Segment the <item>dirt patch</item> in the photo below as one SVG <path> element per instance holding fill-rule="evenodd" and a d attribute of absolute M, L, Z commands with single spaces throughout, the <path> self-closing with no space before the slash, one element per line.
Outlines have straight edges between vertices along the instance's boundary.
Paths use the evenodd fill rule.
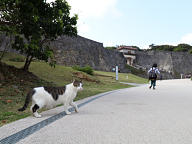
<path fill-rule="evenodd" d="M 47 82 L 43 80 L 42 80 L 35 75 L 33 73 L 24 71 L 21 69 L 15 68 L 14 66 L 10 66 L 4 63 L 1 63 L 0 61 L 0 76 L 1 84 L 4 85 L 15 85 L 15 87 L 19 88 L 21 86 L 32 86 L 37 85 L 41 84 L 40 85 L 44 83 L 44 82 L 48 84 L 48 82 Z"/>
<path fill-rule="evenodd" d="M 91 82 L 95 82 L 98 83 L 101 81 L 93 79 L 86 75 L 80 72 L 73 72 L 73 77 L 75 77 L 79 79 Z"/>
<path fill-rule="evenodd" d="M 16 100 L 17 101 L 22 103 L 21 98 L 26 96 L 26 93 L 30 90 L 35 87 L 44 86 L 51 86 L 55 84 L 47 82 L 43 80 L 42 80 L 32 73 L 30 72 L 26 72 L 21 69 L 15 68 L 14 66 L 10 66 L 4 63 L 1 63 L 0 61 L 0 98 L 2 101 L 0 101 L 0 105 L 3 100 L 4 101 L 7 103 L 11 103 Z"/>
<path fill-rule="evenodd" d="M 95 76 L 107 77 L 116 78 L 113 76 L 111 76 L 99 74 L 95 74 Z"/>

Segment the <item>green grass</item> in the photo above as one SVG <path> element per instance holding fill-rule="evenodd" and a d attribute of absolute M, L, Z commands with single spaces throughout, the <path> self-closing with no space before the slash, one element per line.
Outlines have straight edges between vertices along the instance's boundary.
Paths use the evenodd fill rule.
<path fill-rule="evenodd" d="M 79 92 L 75 100 L 77 100 L 91 96 L 101 93 L 117 89 L 128 88 L 132 86 L 118 83 L 120 82 L 141 83 L 146 83 L 147 80 L 134 75 L 133 74 L 119 73 L 119 81 L 115 80 L 115 72 L 110 72 L 94 71 L 94 76 L 81 72 L 79 72 L 69 67 L 58 65 L 54 68 L 50 67 L 47 63 L 43 62 L 36 61 L 31 63 L 29 70 L 31 72 L 43 80 L 40 84 L 39 82 L 31 84 L 25 83 L 23 86 L 22 83 L 9 83 L 5 85 L 0 85 L 0 126 L 5 124 L 31 115 L 29 108 L 25 111 L 21 113 L 16 110 L 21 107 L 22 107 L 24 103 L 25 97 L 29 89 L 33 87 L 46 85 L 45 81 L 53 83 L 53 85 L 60 86 L 65 85 L 72 82 L 76 77 L 75 73 L 80 73 L 87 79 L 83 80 L 84 90 Z M 9 61 L 9 59 L 16 55 L 7 55 L 3 60 L 6 64 L 14 66 L 20 68 L 25 64 L 22 62 L 17 62 Z M 9 99 L 12 102 L 8 102 Z"/>
<path fill-rule="evenodd" d="M 118 76 L 118 81 L 121 82 L 137 83 L 141 84 L 146 83 L 147 83 L 147 79 L 139 77 L 130 73 L 119 73 Z M 95 74 L 109 76 L 111 76 L 112 79 L 115 79 L 116 77 L 116 76 L 115 72 L 109 72 L 95 71 Z M 107 79 L 109 79 L 108 77 Z"/>
<path fill-rule="evenodd" d="M 12 85 L 6 85 L 5 87 L 1 86 L 0 87 L 0 126 L 4 125 L 5 124 L 22 118 L 26 117 L 30 115 L 29 108 L 28 110 L 23 112 L 24 113 L 20 113 L 16 110 L 20 107 L 21 107 L 23 102 L 24 102 L 25 98 L 24 96 L 25 94 L 26 93 L 21 90 L 19 90 Z M 7 102 L 10 101 L 12 102 Z"/>
<path fill-rule="evenodd" d="M 83 81 L 84 89 L 83 91 L 79 93 L 77 98 L 75 99 L 81 99 L 90 96 L 100 93 L 116 89 L 131 87 L 129 85 L 121 84 L 117 81 L 115 79 L 115 73 L 109 72 L 105 72 L 97 71 L 93 74 L 96 76 L 92 76 L 82 72 L 85 75 L 91 79 L 95 80 L 99 80 L 99 83 L 95 82 L 93 82 Z M 47 81 L 49 82 L 53 82 L 58 86 L 62 86 L 66 84 L 71 83 L 75 77 L 72 73 L 76 72 L 78 72 L 70 67 L 67 67 L 59 65 L 58 65 L 54 68 L 51 67 L 47 64 L 43 62 L 33 62 L 31 65 L 29 70 L 42 79 Z M 119 81 L 127 82 L 144 83 L 145 79 L 137 77 L 137 76 L 131 74 L 127 74 L 120 73 L 119 76 Z M 17 66 L 15 67 L 20 68 L 24 65 L 23 64 L 22 62 L 14 62 L 6 61 L 7 64 Z M 128 79 L 125 78 L 128 75 Z"/>
<path fill-rule="evenodd" d="M 24 59 L 25 57 L 19 54 L 11 53 L 5 53 L 2 60 L 5 61 L 9 61 L 10 59 L 21 58 L 19 59 Z M 3 52 L 0 52 L 0 57 L 2 53 Z"/>
<path fill-rule="evenodd" d="M 142 83 L 147 83 L 147 80 L 143 78 L 127 73 L 119 73 L 119 79 L 117 82 L 115 79 L 115 74 L 116 73 L 112 72 L 94 71 L 94 76 L 88 75 L 87 74 L 82 72 L 85 75 L 91 79 L 97 80 L 101 81 L 99 82 L 100 83 L 83 81 L 84 86 L 84 90 L 78 94 L 77 100 L 83 98 L 100 93 L 116 89 L 131 87 L 128 85 L 118 83 L 120 82 L 139 83 L 144 84 Z M 29 71 L 33 72 L 36 75 L 44 80 L 48 81 L 49 82 L 54 82 L 56 85 L 61 86 L 72 82 L 73 79 L 75 79 L 73 72 L 78 72 L 70 67 L 67 67 L 59 65 L 58 65 L 54 68 L 50 67 L 47 63 L 41 62 L 33 62 L 30 67 Z M 8 63 L 6 64 L 13 65 L 19 68 L 23 66 L 23 62 L 9 62 L 11 61 L 5 63 Z M 128 80 L 127 78 L 128 75 Z"/>

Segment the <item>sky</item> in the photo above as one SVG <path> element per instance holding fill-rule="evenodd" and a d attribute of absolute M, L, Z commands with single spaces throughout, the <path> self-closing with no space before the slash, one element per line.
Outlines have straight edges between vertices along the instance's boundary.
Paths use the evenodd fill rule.
<path fill-rule="evenodd" d="M 122 45 L 133 46 L 131 45 L 137 46 L 141 48 L 148 48 L 150 44 L 160 45 L 167 44 L 172 45 L 176 45 L 180 43 L 186 43 L 192 45 L 192 0 L 67 0 L 67 1 L 71 7 L 71 14 L 78 14 L 78 18 L 79 17 L 77 26 L 78 30 L 78 35 L 91 39 L 95 41 L 103 43 L 104 46 L 113 46 Z"/>

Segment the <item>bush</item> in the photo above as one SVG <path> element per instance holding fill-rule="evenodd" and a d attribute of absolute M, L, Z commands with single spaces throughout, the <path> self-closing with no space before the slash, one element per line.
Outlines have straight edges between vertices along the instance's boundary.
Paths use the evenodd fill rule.
<path fill-rule="evenodd" d="M 13 57 L 15 58 L 10 58 L 9 61 L 18 62 L 24 62 L 25 60 L 25 58 L 21 57 Z"/>
<path fill-rule="evenodd" d="M 192 49 L 191 50 L 190 48 L 189 53 L 192 54 Z"/>
<path fill-rule="evenodd" d="M 82 67 L 78 66 L 73 66 L 73 70 L 74 68 L 75 70 L 84 72 L 90 75 L 93 75 L 93 69 L 89 66 Z"/>

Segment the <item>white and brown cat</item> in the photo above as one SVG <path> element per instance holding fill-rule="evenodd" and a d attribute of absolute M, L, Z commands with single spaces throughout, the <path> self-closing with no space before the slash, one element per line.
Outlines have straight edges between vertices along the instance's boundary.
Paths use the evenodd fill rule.
<path fill-rule="evenodd" d="M 61 87 L 37 87 L 33 89 L 27 94 L 24 106 L 21 108 L 17 110 L 20 111 L 24 111 L 27 107 L 31 99 L 32 99 L 32 103 L 31 110 L 34 116 L 37 117 L 41 117 L 41 116 L 37 111 L 42 108 L 44 107 L 49 108 L 51 108 L 57 105 L 62 104 L 64 105 L 64 112 L 65 110 L 66 114 L 70 114 L 72 113 L 68 111 L 69 104 L 70 105 L 74 107 L 76 112 L 78 112 L 78 108 L 76 104 L 73 101 L 76 96 L 78 91 L 81 90 L 83 90 L 82 83 L 81 81 L 75 80 L 71 83 L 65 86 Z"/>

